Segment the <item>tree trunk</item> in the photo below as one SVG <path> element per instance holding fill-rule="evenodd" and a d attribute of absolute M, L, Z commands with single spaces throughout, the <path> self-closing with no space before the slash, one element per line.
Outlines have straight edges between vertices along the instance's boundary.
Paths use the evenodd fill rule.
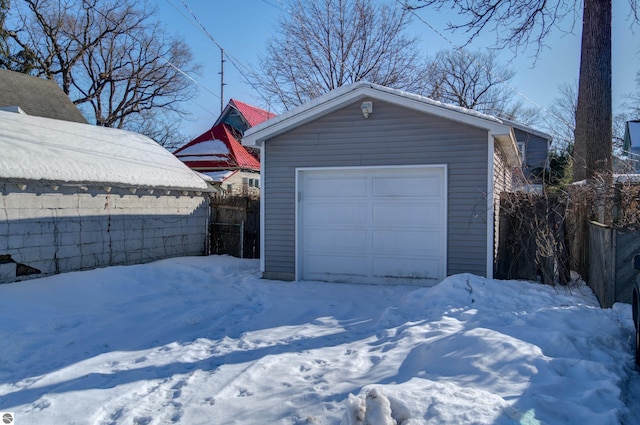
<path fill-rule="evenodd" d="M 575 135 L 573 177 L 573 181 L 587 180 L 592 181 L 595 177 L 609 179 L 612 171 L 612 102 L 611 79 L 611 27 L 612 5 L 611 0 L 584 0 L 581 57 Z"/>
<path fill-rule="evenodd" d="M 611 186 L 612 172 L 612 102 L 611 79 L 611 27 L 612 5 L 611 0 L 584 0 L 581 56 L 573 158 L 573 181 L 586 180 L 597 202 L 608 199 Z M 572 254 L 574 265 L 583 278 L 588 280 L 589 243 L 588 220 L 595 218 L 584 204 L 584 209 L 577 217 L 574 240 L 579 242 L 574 247 Z M 599 220 L 606 224 L 611 224 L 611 211 L 606 206 L 599 208 Z"/>

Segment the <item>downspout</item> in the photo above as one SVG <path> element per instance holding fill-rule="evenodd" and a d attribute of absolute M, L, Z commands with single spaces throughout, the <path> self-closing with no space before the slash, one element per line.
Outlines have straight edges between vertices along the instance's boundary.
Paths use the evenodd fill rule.
<path fill-rule="evenodd" d="M 486 277 L 489 279 L 493 279 L 494 243 L 495 228 L 494 209 L 494 158 L 495 140 L 490 130 L 488 136 L 487 181 L 487 219 L 486 217 L 487 227 L 486 266 Z"/>

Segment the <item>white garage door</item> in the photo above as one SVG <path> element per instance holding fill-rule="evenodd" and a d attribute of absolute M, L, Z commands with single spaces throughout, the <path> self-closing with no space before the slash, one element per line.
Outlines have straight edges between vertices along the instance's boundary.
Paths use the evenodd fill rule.
<path fill-rule="evenodd" d="M 445 277 L 446 265 L 446 169 L 443 165 L 417 167 L 386 168 L 309 169 L 299 170 L 298 177 L 299 198 L 298 211 L 298 263 L 300 279 L 342 282 L 424 284 L 437 283 Z"/>

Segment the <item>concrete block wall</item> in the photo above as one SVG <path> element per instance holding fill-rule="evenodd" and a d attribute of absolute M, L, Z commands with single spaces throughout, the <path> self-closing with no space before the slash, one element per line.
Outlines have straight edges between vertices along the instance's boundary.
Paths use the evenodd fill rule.
<path fill-rule="evenodd" d="M 137 264 L 177 256 L 203 255 L 206 247 L 209 203 L 207 193 L 183 192 L 142 189 L 134 190 L 93 186 L 54 186 L 33 182 L 25 185 L 0 181 L 0 283 L 4 283 L 52 274 L 115 265 Z"/>

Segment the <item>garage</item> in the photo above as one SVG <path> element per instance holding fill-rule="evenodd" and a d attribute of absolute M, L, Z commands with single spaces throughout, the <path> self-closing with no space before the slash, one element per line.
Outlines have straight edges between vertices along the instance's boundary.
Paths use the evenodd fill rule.
<path fill-rule="evenodd" d="M 514 131 L 510 124 L 491 116 L 434 101 L 424 97 L 362 81 L 336 89 L 248 130 L 243 137 L 243 144 L 260 149 L 261 161 L 261 250 L 260 267 L 263 278 L 288 281 L 303 280 L 429 285 L 454 274 L 467 272 L 492 278 L 499 225 L 495 214 L 501 192 L 512 190 L 514 176 L 519 177 L 521 164 Z"/>
<path fill-rule="evenodd" d="M 445 165 L 422 165 L 418 166 L 326 168 L 303 168 L 297 170 L 298 201 L 297 206 L 297 243 L 298 279 L 379 284 L 390 283 L 427 285 L 441 281 L 446 276 L 447 228 L 447 169 Z"/>

